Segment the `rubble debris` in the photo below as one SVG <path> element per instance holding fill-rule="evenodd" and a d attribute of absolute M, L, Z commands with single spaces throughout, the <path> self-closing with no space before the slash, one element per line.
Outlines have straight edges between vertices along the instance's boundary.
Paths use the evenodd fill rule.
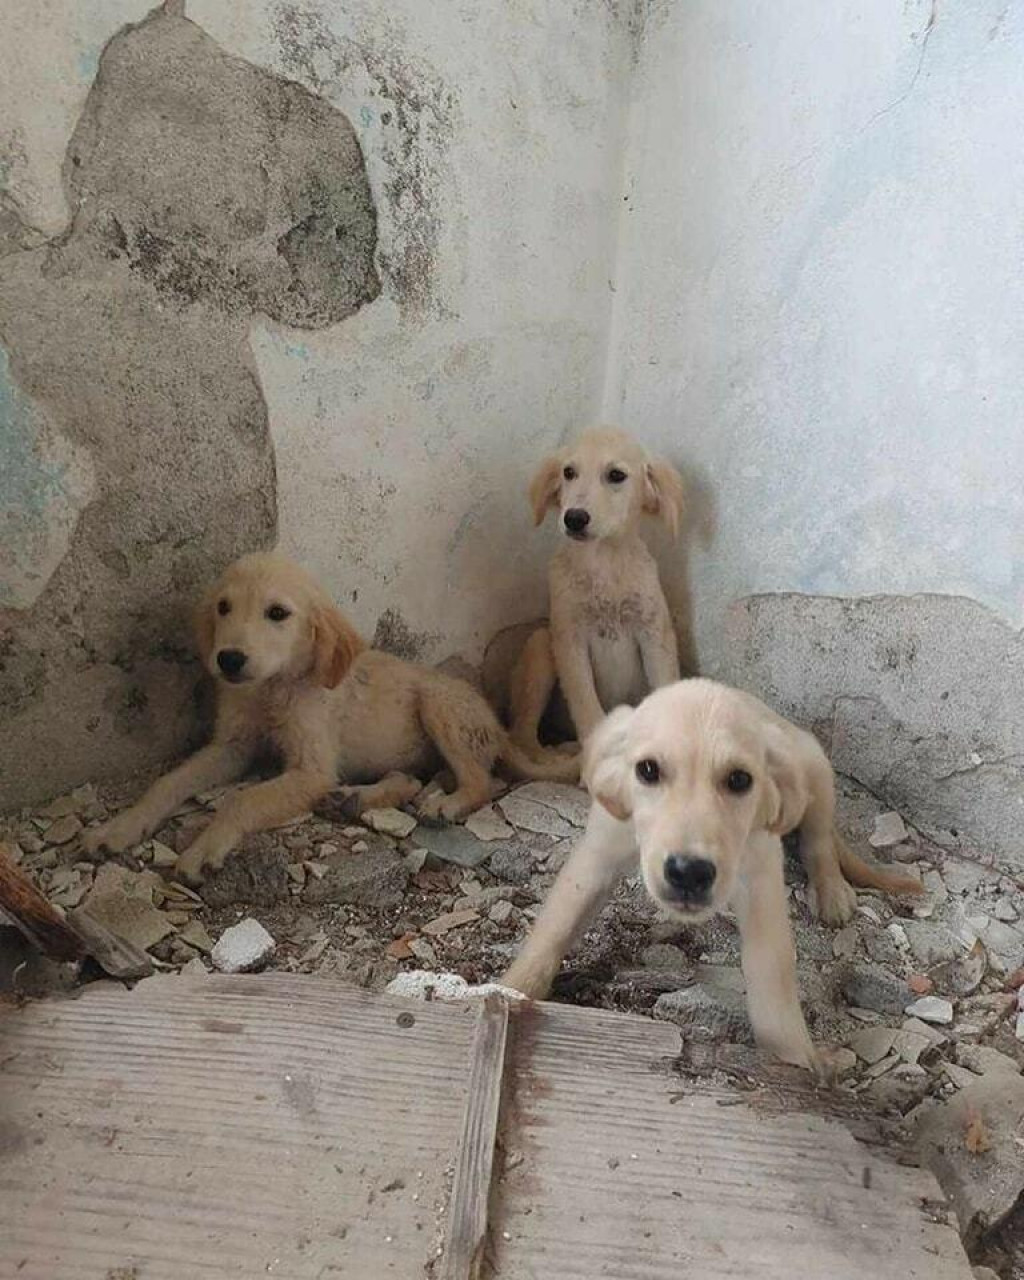
<path fill-rule="evenodd" d="M 901 1014 L 911 1000 L 911 992 L 906 982 L 878 965 L 857 964 L 851 967 L 842 978 L 842 988 L 844 996 L 851 1005 L 883 1014 Z"/>
<path fill-rule="evenodd" d="M 361 817 L 363 822 L 376 832 L 396 838 L 403 838 L 411 834 L 418 824 L 416 819 L 400 810 L 392 807 L 365 810 Z"/>
<path fill-rule="evenodd" d="M 416 834 L 416 844 L 443 861 L 470 868 L 478 867 L 492 856 L 493 846 L 477 840 L 464 826 L 430 827 L 420 826 Z"/>
<path fill-rule="evenodd" d="M 479 912 L 474 909 L 470 908 L 465 910 L 448 912 L 438 917 L 422 926 L 421 932 L 429 936 L 440 936 L 479 919 Z"/>
<path fill-rule="evenodd" d="M 866 1027 L 854 1035 L 849 1042 L 849 1047 L 856 1053 L 857 1057 L 869 1065 L 874 1064 L 887 1057 L 892 1051 L 898 1033 L 894 1029 L 883 1026 Z"/>
<path fill-rule="evenodd" d="M 945 1025 L 952 1024 L 954 1012 L 951 1002 L 943 998 L 932 995 L 922 997 L 906 1006 L 905 1011 L 908 1016 L 917 1018 L 924 1022 Z"/>
<path fill-rule="evenodd" d="M 527 998 L 520 992 L 493 982 L 470 984 L 459 975 L 453 973 L 418 970 L 411 970 L 400 974 L 387 985 L 386 992 L 391 995 L 422 1000 L 458 1000 L 482 998 L 492 995 L 499 995 L 513 1001 L 520 1001 Z"/>
<path fill-rule="evenodd" d="M 515 833 L 514 828 L 504 821 L 493 805 L 489 805 L 469 815 L 465 821 L 465 827 L 476 839 L 486 842 L 511 838 Z"/>
<path fill-rule="evenodd" d="M 148 950 L 174 932 L 174 926 L 165 913 L 154 906 L 154 894 L 163 891 L 163 883 L 153 871 L 134 872 L 116 863 L 107 862 L 98 868 L 92 888 L 81 906 L 88 915 L 114 935 L 143 950 Z"/>
<path fill-rule="evenodd" d="M 250 917 L 225 930 L 212 949 L 211 959 L 217 969 L 225 973 L 241 973 L 254 971 L 266 964 L 276 949 L 275 940 L 258 921 Z"/>
<path fill-rule="evenodd" d="M 753 1043 L 753 1035 L 744 995 L 730 986 L 695 983 L 684 989 L 660 995 L 654 1005 L 652 1016 L 684 1028 L 690 1038 L 700 1042 L 725 1041 L 736 1043 Z"/>
<path fill-rule="evenodd" d="M 887 848 L 903 843 L 909 839 L 909 832 L 900 814 L 892 811 L 876 815 L 873 832 L 868 837 L 869 844 L 876 849 Z"/>

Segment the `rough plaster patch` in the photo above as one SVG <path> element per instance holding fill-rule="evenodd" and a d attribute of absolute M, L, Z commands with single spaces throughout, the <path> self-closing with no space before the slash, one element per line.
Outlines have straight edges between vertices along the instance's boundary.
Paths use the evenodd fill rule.
<path fill-rule="evenodd" d="M 397 609 L 388 608 L 379 616 L 375 629 L 372 644 L 374 648 L 383 650 L 407 661 L 422 661 L 426 659 L 433 648 L 442 638 L 435 633 L 416 632 L 412 629 Z"/>
<path fill-rule="evenodd" d="M 0 346 L 0 573 L 0 608 L 25 609 L 35 602 L 67 551 L 80 513 L 92 497 L 95 479 L 87 451 L 76 447 L 52 429 L 43 412 L 19 391 L 11 379 L 7 352 Z"/>
<path fill-rule="evenodd" d="M 945 595 L 885 596 L 849 599 L 780 594 L 746 597 L 729 609 L 724 661 L 732 679 L 761 693 L 784 714 L 813 727 L 831 751 L 834 765 L 896 808 L 939 843 L 985 861 L 996 860 L 1019 872 L 1024 864 L 1024 635 L 972 600 Z"/>
<path fill-rule="evenodd" d="M 389 292 L 399 304 L 413 312 L 447 310 L 438 293 L 436 260 L 441 229 L 439 198 L 442 187 L 451 188 L 452 178 L 445 161 L 456 111 L 456 96 L 432 68 L 402 52 L 387 23 L 379 34 L 364 31 L 359 42 L 334 33 L 319 10 L 309 5 L 281 2 L 272 9 L 273 32 L 284 70 L 326 97 L 360 82 L 369 105 L 362 107 L 360 123 L 385 174 L 380 195 L 383 216 L 389 224 L 378 253 L 378 262 Z"/>
<path fill-rule="evenodd" d="M 375 214 L 360 150 L 346 117 L 299 86 L 229 56 L 173 5 L 116 34 L 108 44 L 65 159 L 64 178 L 73 221 L 60 239 L 0 256 L 0 327 L 20 405 L 31 400 L 67 440 L 72 457 L 92 456 L 97 498 L 81 513 L 71 547 L 55 567 L 25 533 L 15 551 L 53 574 L 26 611 L 0 613 L 0 707 L 6 722 L 0 745 L 0 805 L 59 788 L 84 776 L 124 772 L 180 748 L 188 715 L 188 614 L 198 586 L 239 552 L 273 543 L 277 524 L 275 467 L 265 405 L 248 342 L 249 319 L 256 312 L 293 325 L 320 327 L 338 322 L 377 295 Z M 18 528 L 23 529 L 44 483 L 25 466 L 13 469 Z M 27 419 L 22 410 L 3 454 L 5 466 L 26 457 Z M 46 512 L 53 539 L 61 523 Z"/>

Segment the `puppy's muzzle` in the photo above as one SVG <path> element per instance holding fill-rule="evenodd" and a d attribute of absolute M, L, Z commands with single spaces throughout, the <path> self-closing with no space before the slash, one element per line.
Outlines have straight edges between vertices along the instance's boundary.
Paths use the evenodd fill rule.
<path fill-rule="evenodd" d="M 709 905 L 717 871 L 715 863 L 705 858 L 673 853 L 667 856 L 663 866 L 663 876 L 667 891 L 667 897 L 675 904 L 691 909 L 699 909 Z"/>
<path fill-rule="evenodd" d="M 590 522 L 590 514 L 583 508 L 571 508 L 564 513 L 563 520 L 564 526 L 568 535 L 577 539 L 584 539 L 587 535 L 587 528 Z"/>
<path fill-rule="evenodd" d="M 222 649 L 217 654 L 217 665 L 224 678 L 231 683 L 237 683 L 244 679 L 244 669 L 247 663 L 247 653 L 237 649 Z"/>

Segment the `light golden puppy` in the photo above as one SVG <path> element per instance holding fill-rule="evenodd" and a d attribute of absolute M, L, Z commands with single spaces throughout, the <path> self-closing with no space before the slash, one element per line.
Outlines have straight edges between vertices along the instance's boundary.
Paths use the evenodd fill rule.
<path fill-rule="evenodd" d="M 691 924 L 731 906 L 738 916 L 750 1018 L 759 1046 L 785 1061 L 813 1068 L 816 1061 L 798 1000 L 794 950 L 783 878 L 782 836 L 798 829 L 818 915 L 834 924 L 851 916 L 857 899 L 843 872 L 856 884 L 903 892 L 921 892 L 917 880 L 869 867 L 846 847 L 834 829 L 834 781 L 831 766 L 814 737 L 790 724 L 754 697 L 702 678 L 673 684 L 651 694 L 636 709 L 618 708 L 598 727 L 585 747 L 583 777 L 594 798 L 585 834 L 558 877 L 525 947 L 502 981 L 534 998 L 544 998 L 565 954 L 604 903 L 618 879 L 639 867 L 648 893 L 669 915 Z"/>
<path fill-rule="evenodd" d="M 535 523 L 539 525 L 554 510 L 566 541 L 552 559 L 549 572 L 550 621 L 529 633 L 503 691 L 485 674 L 489 694 L 505 707 L 513 741 L 531 755 L 539 754 L 538 728 L 557 688 L 564 700 L 576 735 L 582 741 L 615 705 L 637 703 L 646 693 L 680 678 L 677 638 L 654 560 L 638 531 L 644 515 L 659 517 L 676 537 L 684 497 L 681 477 L 670 464 L 651 458 L 642 446 L 620 430 L 594 429 L 543 461 L 533 479 L 529 492 Z"/>
<path fill-rule="evenodd" d="M 455 779 L 455 792 L 427 797 L 420 806 L 423 817 L 455 820 L 490 800 L 498 789 L 491 772 L 499 759 L 518 776 L 574 782 L 579 767 L 567 757 L 544 765 L 526 757 L 511 744 L 486 701 L 465 682 L 369 648 L 312 578 L 298 566 L 277 555 L 253 554 L 231 565 L 201 603 L 197 615 L 198 650 L 219 688 L 213 742 L 153 785 L 136 805 L 85 835 L 86 849 L 122 851 L 150 836 L 189 796 L 241 778 L 261 749 L 273 748 L 284 761 L 281 775 L 234 793 L 219 809 L 210 824 L 178 859 L 177 871 L 186 880 L 199 881 L 205 866 L 217 867 L 246 834 L 281 824 L 301 814 L 335 788 L 339 775 L 348 783 L 371 784 L 345 788 L 349 811 L 407 803 L 423 790 L 423 780 L 446 764 Z"/>

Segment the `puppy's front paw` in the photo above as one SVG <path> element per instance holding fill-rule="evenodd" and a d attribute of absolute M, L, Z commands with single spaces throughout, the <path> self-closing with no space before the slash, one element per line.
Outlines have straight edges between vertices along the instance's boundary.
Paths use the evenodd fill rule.
<path fill-rule="evenodd" d="M 128 809 L 107 822 L 86 831 L 82 837 L 82 847 L 87 854 L 94 855 L 102 851 L 122 853 L 142 842 L 148 834 L 147 824 L 136 810 Z"/>
<path fill-rule="evenodd" d="M 501 985 L 520 992 L 529 999 L 540 1001 L 544 1000 L 550 991 L 551 977 L 548 973 L 533 966 L 516 961 L 497 981 Z"/>
<path fill-rule="evenodd" d="M 856 890 L 842 877 L 836 876 L 811 886 L 810 901 L 813 913 L 824 923 L 833 926 L 843 925 L 853 917 L 857 904 Z"/>
<path fill-rule="evenodd" d="M 427 795 L 418 805 L 417 814 L 426 825 L 446 825 L 456 820 L 463 815 L 461 804 L 445 793 L 436 791 Z"/>
<path fill-rule="evenodd" d="M 178 857 L 174 870 L 176 878 L 194 887 L 202 883 L 207 869 L 216 870 L 221 867 L 234 844 L 234 840 L 208 828 Z"/>

